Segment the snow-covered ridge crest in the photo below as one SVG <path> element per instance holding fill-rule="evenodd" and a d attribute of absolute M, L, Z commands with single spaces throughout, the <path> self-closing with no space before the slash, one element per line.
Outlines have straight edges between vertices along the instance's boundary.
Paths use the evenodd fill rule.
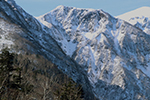
<path fill-rule="evenodd" d="M 6 19 L 6 18 L 7 17 L 5 16 L 10 17 L 12 22 L 14 21 L 16 24 L 21 24 L 19 25 L 25 28 L 32 29 L 30 28 L 35 29 L 39 30 L 38 31 L 42 30 L 42 25 L 32 16 L 26 12 L 19 6 L 18 6 L 14 0 L 3 0 L 1 1 L 0 2 L 1 10 L 6 16 L 0 15 L 0 17 L 2 17 Z"/>
<path fill-rule="evenodd" d="M 10 6 L 11 4 L 11 6 L 14 10 L 21 9 L 23 9 L 19 6 L 18 6 L 14 0 L 5 0 L 5 2 L 7 2 Z"/>
<path fill-rule="evenodd" d="M 101 10 L 89 9 L 78 8 L 72 7 L 67 7 L 62 5 L 57 7 L 56 8 L 48 13 L 45 14 L 39 17 L 36 18 L 42 23 L 48 27 L 50 27 L 54 26 L 58 28 L 57 26 L 62 29 L 59 29 L 59 34 L 57 30 L 57 33 L 53 34 L 53 37 L 61 44 L 62 48 L 67 55 L 72 56 L 77 47 L 77 43 L 75 43 L 75 38 L 77 37 L 73 36 L 78 34 L 76 34 L 75 34 L 78 30 L 78 33 L 82 30 L 83 31 L 79 34 L 85 35 L 83 36 L 87 38 L 87 39 L 91 39 L 95 37 L 97 33 L 96 32 L 98 29 L 99 25 L 99 20 L 103 17 L 107 19 L 111 18 L 109 17 L 111 16 L 107 13 Z M 90 34 L 90 31 L 92 32 L 92 31 L 96 33 Z M 94 25 L 92 24 L 96 24 L 96 26 Z M 59 37 L 60 36 L 62 37 Z"/>

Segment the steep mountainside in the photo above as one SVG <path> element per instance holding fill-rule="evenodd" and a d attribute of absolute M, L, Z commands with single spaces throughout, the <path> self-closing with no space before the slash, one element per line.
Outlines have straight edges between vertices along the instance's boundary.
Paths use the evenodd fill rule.
<path fill-rule="evenodd" d="M 72 59 L 64 53 L 58 45 L 58 44 L 50 35 L 50 29 L 43 25 L 37 20 L 32 16 L 25 12 L 22 8 L 17 5 L 16 4 L 14 0 L 0 0 L 0 37 L 1 35 L 0 41 L 3 41 L 0 43 L 1 47 L 2 48 L 9 47 L 13 50 L 11 51 L 16 51 L 19 53 L 25 53 L 26 51 L 44 56 L 46 58 L 56 65 L 60 69 L 66 74 L 70 77 L 74 79 L 77 83 L 84 84 L 83 89 L 87 91 L 85 91 L 85 96 L 87 100 L 89 99 L 90 100 L 94 98 L 93 94 L 91 90 L 91 86 L 87 77 L 80 69 L 81 69 L 80 65 L 79 65 Z M 49 30 L 48 32 L 44 30 Z"/>
<path fill-rule="evenodd" d="M 93 100 L 94 98 L 93 94 L 100 100 L 149 100 L 150 96 L 150 55 L 150 35 L 146 34 L 140 29 L 120 19 L 116 19 L 107 13 L 102 10 L 86 9 L 82 9 L 71 7 L 59 6 L 55 9 L 48 13 L 39 17 L 36 19 L 24 11 L 22 8 L 15 4 L 14 0 L 0 0 L 0 29 L 1 41 L 0 45 L 4 47 L 8 46 L 19 53 L 23 53 L 27 50 L 33 53 L 42 55 L 56 65 L 66 74 L 77 82 L 83 85 L 84 90 L 86 90 L 85 99 L 88 100 Z"/>
<path fill-rule="evenodd" d="M 51 36 L 58 42 L 64 52 L 75 60 L 79 64 L 81 65 L 83 71 L 85 71 L 90 81 L 93 88 L 93 92 L 99 99 L 114 100 L 135 100 L 139 99 L 144 100 L 148 100 L 150 91 L 150 64 L 149 60 L 150 56 L 150 35 L 146 34 L 141 30 L 122 20 L 113 17 L 107 13 L 101 10 L 87 9 L 81 9 L 72 7 L 58 6 L 57 8 L 48 13 L 37 18 L 42 23 L 48 27 L 52 30 Z"/>

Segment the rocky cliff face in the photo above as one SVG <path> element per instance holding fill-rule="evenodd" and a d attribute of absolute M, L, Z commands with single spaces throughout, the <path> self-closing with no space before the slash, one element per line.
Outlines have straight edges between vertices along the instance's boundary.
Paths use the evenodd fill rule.
<path fill-rule="evenodd" d="M 149 100 L 150 96 L 150 61 L 150 35 L 147 34 L 140 29 L 122 20 L 113 17 L 107 13 L 101 10 L 87 9 L 82 9 L 71 7 L 60 6 L 48 13 L 37 18 L 37 20 L 33 17 L 27 13 L 21 8 L 12 0 L 0 0 L 0 17 L 1 40 L 4 41 L 1 45 L 5 44 L 13 48 L 15 44 L 24 49 L 25 48 L 33 53 L 40 54 L 54 63 L 65 73 L 72 78 L 77 82 L 82 84 L 85 90 L 87 90 L 87 96 L 86 100 L 93 100 L 94 96 L 91 94 L 93 94 L 100 100 Z"/>

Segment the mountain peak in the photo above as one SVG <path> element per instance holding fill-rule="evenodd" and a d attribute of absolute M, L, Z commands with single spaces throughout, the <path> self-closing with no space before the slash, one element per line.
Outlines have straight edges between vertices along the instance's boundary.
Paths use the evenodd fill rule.
<path fill-rule="evenodd" d="M 79 8 L 68 6 L 60 5 L 58 6 L 54 9 L 66 8 L 74 9 L 87 10 L 95 10 L 97 9 L 87 8 Z"/>
<path fill-rule="evenodd" d="M 65 12 L 65 16 L 69 11 L 75 11 L 73 10 L 78 11 L 84 12 L 82 11 L 89 12 L 95 12 L 100 11 L 104 12 L 102 9 L 98 9 L 86 8 L 78 8 L 70 6 L 58 5 L 60 6 L 58 6 L 54 9 L 49 12 L 44 14 L 44 15 L 39 16 L 39 17 L 43 16 L 48 15 L 51 13 L 54 14 L 52 13 L 57 13 L 58 12 L 62 14 L 64 12 Z M 108 14 L 109 13 L 107 13 L 107 14 Z M 37 18 L 38 18 L 38 17 L 37 16 Z M 105 13 L 106 13 L 106 12 L 105 12 Z"/>
<path fill-rule="evenodd" d="M 64 5 L 60 5 L 55 8 L 56 9 L 61 9 L 65 7 Z"/>

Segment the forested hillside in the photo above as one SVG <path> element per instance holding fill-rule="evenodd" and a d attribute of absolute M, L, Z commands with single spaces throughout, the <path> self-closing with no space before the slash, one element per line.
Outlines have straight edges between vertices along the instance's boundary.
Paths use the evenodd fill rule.
<path fill-rule="evenodd" d="M 0 55 L 0 100 L 82 100 L 83 94 L 84 96 L 83 91 L 81 86 L 77 85 L 73 80 L 69 78 L 58 69 L 56 65 L 47 60 L 43 57 L 39 55 L 32 54 L 26 53 L 25 55 L 12 53 L 7 50 L 9 49 L 3 49 Z"/>

